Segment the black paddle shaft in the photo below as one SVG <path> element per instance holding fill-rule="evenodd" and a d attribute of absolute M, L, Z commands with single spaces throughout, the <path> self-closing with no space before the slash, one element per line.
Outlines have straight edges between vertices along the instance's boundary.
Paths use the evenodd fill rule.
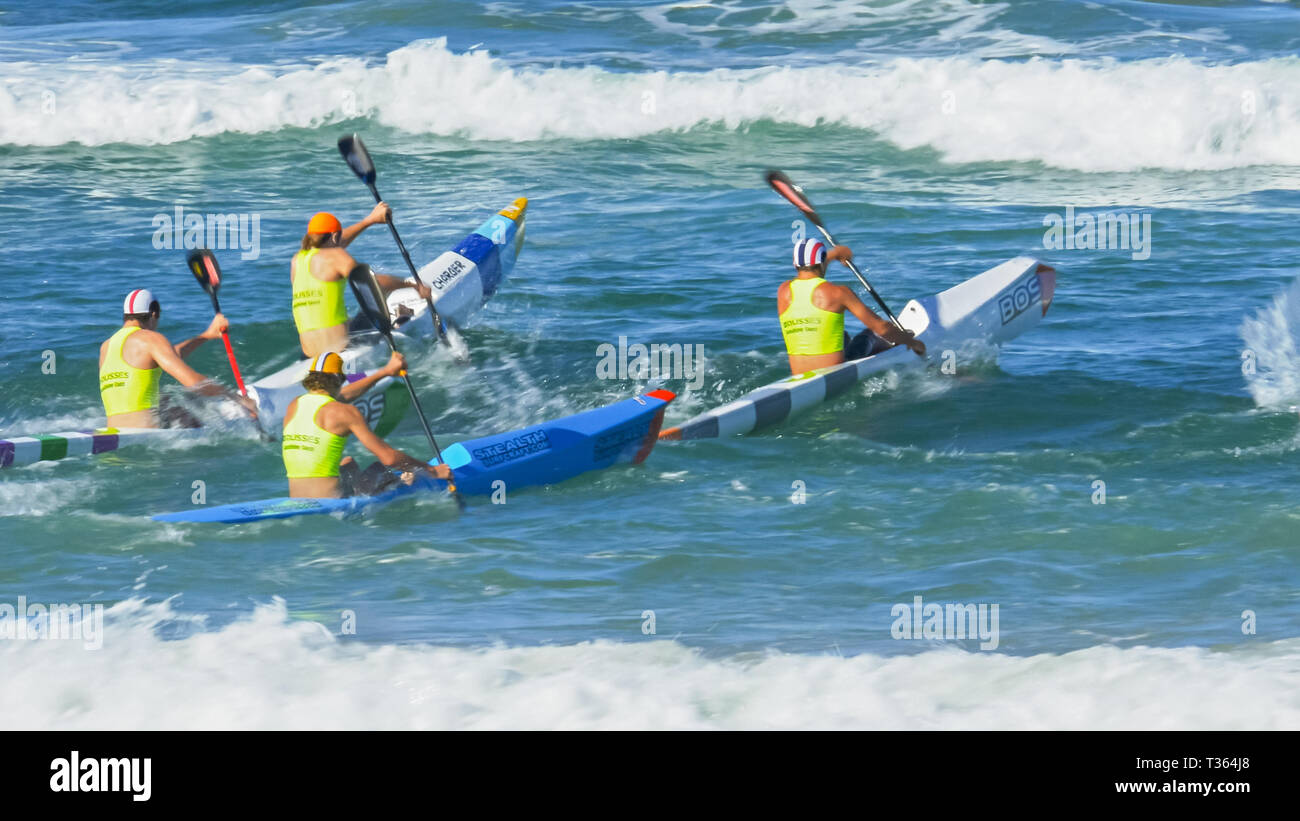
<path fill-rule="evenodd" d="M 441 451 L 430 427 L 417 394 L 405 369 L 401 375 L 425 434 L 439 463 L 445 464 Z M 448 489 L 456 501 L 459 508 L 463 510 L 466 504 L 455 486 L 454 476 L 448 480 Z M 390 332 L 386 330 L 381 331 L 391 350 L 396 354 L 397 350 Z"/>
<path fill-rule="evenodd" d="M 837 244 L 803 190 L 781 171 L 771 170 L 764 176 L 769 186 L 811 220 L 832 247 Z M 879 294 L 851 260 L 844 260 L 845 264 L 854 274 L 897 328 L 902 331 L 906 330 Z"/>
<path fill-rule="evenodd" d="M 443 462 L 442 454 L 429 425 L 415 390 L 407 374 L 403 371 L 402 378 L 408 389 L 411 399 L 421 423 L 423 429 L 439 462 Z M 396 353 L 397 349 L 390 332 L 382 332 L 392 352 Z"/>
<path fill-rule="evenodd" d="M 348 281 L 363 311 L 383 337 L 393 353 L 398 353 L 392 334 L 392 323 L 384 295 L 368 265 L 358 264 L 349 272 Z M 417 394 L 407 372 L 403 370 L 401 377 L 405 384 L 425 434 L 438 461 L 445 464 L 441 451 L 430 427 Z M 448 482 L 448 488 L 460 508 L 464 509 L 465 503 L 456 488 L 453 476 Z"/>
<path fill-rule="evenodd" d="M 387 216 L 386 223 L 408 267 L 416 282 L 420 285 L 424 284 L 396 228 L 390 212 Z M 434 305 L 430 294 L 426 301 L 435 329 L 442 340 L 446 341 L 446 330 L 445 325 Z M 371 182 L 368 186 L 377 203 L 382 202 L 382 198 L 375 184 Z"/>
<path fill-rule="evenodd" d="M 354 134 L 341 137 L 338 142 L 339 151 L 347 163 L 368 187 L 377 203 L 384 202 L 376 185 L 376 170 L 369 153 L 359 135 Z M 396 228 L 390 212 L 386 217 L 386 222 L 410 272 L 418 286 L 424 284 Z M 445 325 L 435 307 L 431 295 L 425 299 L 436 331 L 441 340 L 445 342 L 447 337 Z"/>

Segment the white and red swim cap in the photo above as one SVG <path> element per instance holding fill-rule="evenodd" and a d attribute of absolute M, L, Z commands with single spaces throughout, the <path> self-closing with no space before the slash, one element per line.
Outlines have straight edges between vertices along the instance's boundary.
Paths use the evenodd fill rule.
<path fill-rule="evenodd" d="M 123 303 L 123 313 L 128 315 L 137 314 L 147 314 L 152 312 L 158 303 L 149 289 L 136 289 L 129 293 Z"/>

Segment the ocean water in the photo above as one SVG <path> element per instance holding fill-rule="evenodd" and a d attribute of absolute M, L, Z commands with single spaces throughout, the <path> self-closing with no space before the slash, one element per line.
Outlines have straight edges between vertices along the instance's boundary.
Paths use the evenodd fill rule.
<path fill-rule="evenodd" d="M 130 288 L 153 288 L 174 341 L 201 331 L 211 311 L 175 249 L 155 249 L 153 219 L 176 209 L 258 217 L 257 253 L 224 250 L 222 303 L 245 376 L 265 376 L 294 357 L 286 267 L 308 216 L 321 209 L 360 219 L 372 202 L 335 151 L 338 135 L 363 133 L 408 248 L 424 263 L 517 196 L 530 197 L 527 241 L 513 275 L 464 334 L 469 366 L 436 347 L 411 352 L 414 376 L 442 444 L 590 409 L 660 384 L 679 393 L 666 418 L 672 425 L 785 374 L 774 292 L 786 276 L 796 213 L 763 184 L 762 171 L 778 166 L 802 184 L 894 310 L 1022 253 L 1058 268 L 1056 300 L 1040 326 L 955 375 L 918 371 L 881 376 L 782 426 L 745 438 L 660 445 L 647 461 L 458 510 L 446 499 L 413 500 L 356 520 L 308 519 L 221 528 L 151 523 L 149 514 L 189 507 L 198 480 L 212 505 L 284 493 L 279 453 L 236 423 L 217 424 L 200 440 L 0 473 L 0 601 L 103 604 L 102 642 L 0 640 L 0 670 L 14 690 L 0 710 L 3 728 L 249 727 L 578 728 L 1300 728 L 1300 262 L 1300 6 L 1276 2 L 1024 2 L 783 0 L 653 4 L 544 2 L 135 3 L 9 3 L 0 16 L 0 436 L 97 425 L 96 357 Z M 702 345 L 706 359 L 699 379 L 599 380 L 599 347 L 629 342 Z M 997 641 L 895 638 L 898 606 L 926 603 L 997 605 Z M 1068 212 L 1150 219 L 1144 248 L 1044 248 L 1045 221 Z M 371 229 L 351 249 L 382 271 L 402 272 L 389 236 Z M 231 384 L 220 345 L 207 345 L 191 362 Z M 427 446 L 411 416 L 389 439 L 416 454 Z"/>

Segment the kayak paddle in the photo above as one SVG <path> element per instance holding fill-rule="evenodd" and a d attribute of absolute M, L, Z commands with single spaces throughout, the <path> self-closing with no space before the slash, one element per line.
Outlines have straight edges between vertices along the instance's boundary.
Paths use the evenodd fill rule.
<path fill-rule="evenodd" d="M 340 137 L 338 144 L 339 151 L 357 176 L 367 185 L 377 203 L 383 201 L 376 185 L 376 170 L 372 160 L 360 136 L 356 134 Z M 424 285 L 413 262 L 398 233 L 390 213 L 386 222 L 407 265 L 416 282 L 420 285 Z M 441 341 L 447 342 L 447 335 L 445 326 L 434 306 L 432 299 L 429 296 L 426 300 L 436 330 Z"/>
<path fill-rule="evenodd" d="M 392 336 L 392 322 L 384 293 L 369 266 L 360 262 L 348 273 L 348 282 L 364 313 L 383 336 L 393 352 L 398 352 Z M 404 369 L 399 375 L 403 378 L 424 431 L 439 462 L 445 464 L 441 451 L 431 430 L 408 373 Z M 456 489 L 453 475 L 447 482 L 449 491 L 461 509 L 465 509 L 465 502 Z"/>
<path fill-rule="evenodd" d="M 206 249 L 194 249 L 187 256 L 187 264 L 199 284 L 210 297 L 215 313 L 221 313 L 218 300 L 218 290 L 221 284 L 221 275 L 219 266 L 213 253 Z M 248 393 L 242 378 L 227 331 L 222 331 L 222 337 L 234 378 L 242 395 L 247 398 Z"/>
<path fill-rule="evenodd" d="M 802 189 L 792 181 L 789 177 L 779 170 L 769 170 L 766 174 L 766 180 L 773 189 L 805 215 L 820 231 L 829 244 L 833 246 L 837 244 Z M 851 260 L 844 260 L 847 266 L 853 272 L 893 323 L 900 330 L 906 331 L 878 293 Z"/>

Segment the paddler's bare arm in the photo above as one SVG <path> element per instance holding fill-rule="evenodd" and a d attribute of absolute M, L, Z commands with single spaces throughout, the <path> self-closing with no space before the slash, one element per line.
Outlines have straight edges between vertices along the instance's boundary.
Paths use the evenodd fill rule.
<path fill-rule="evenodd" d="M 400 353 L 394 352 L 387 364 L 355 382 L 345 384 L 339 393 L 339 398 L 345 402 L 350 402 L 362 395 L 376 383 L 386 377 L 399 375 L 406 367 L 405 359 Z"/>
<path fill-rule="evenodd" d="M 163 335 L 151 331 L 149 336 L 144 339 L 148 352 L 158 366 L 184 386 L 204 395 L 214 395 L 222 389 L 207 377 L 199 373 L 185 363 L 181 355 Z"/>
<path fill-rule="evenodd" d="M 885 321 L 871 311 L 851 289 L 845 286 L 837 286 L 840 292 L 838 296 L 843 307 L 850 312 L 875 334 L 893 345 L 905 345 L 919 356 L 924 356 L 926 351 L 924 343 L 915 339 L 913 334 L 899 329 L 891 323 Z"/>
<path fill-rule="evenodd" d="M 337 403 L 339 407 L 338 412 L 345 414 L 341 420 L 362 445 L 368 449 L 379 461 L 387 467 L 405 471 L 425 471 L 439 478 L 448 479 L 451 474 L 446 465 L 432 466 L 403 452 L 390 446 L 370 430 L 360 412 L 354 406 Z"/>
<path fill-rule="evenodd" d="M 345 279 L 357 262 L 347 251 L 340 248 L 322 249 L 319 266 L 312 274 L 322 281 L 331 281 L 339 279 Z M 426 286 L 415 286 L 409 280 L 376 272 L 375 277 L 385 294 L 405 287 L 416 287 L 421 297 L 428 299 L 431 295 L 431 290 Z"/>
<path fill-rule="evenodd" d="M 844 286 L 837 286 L 836 297 L 840 307 L 849 311 L 877 336 L 894 345 L 905 345 L 920 356 L 924 356 L 926 350 L 923 342 L 914 339 L 914 334 L 899 329 L 891 323 L 885 321 L 868 308 L 851 288 Z M 846 246 L 836 244 L 827 253 L 827 262 L 835 260 L 842 262 L 847 268 L 854 257 L 852 250 Z"/>
<path fill-rule="evenodd" d="M 848 246 L 840 245 L 835 245 L 827 252 L 826 257 L 828 265 L 833 261 L 839 261 L 844 262 L 847 268 L 847 263 L 853 259 L 853 253 Z"/>
<path fill-rule="evenodd" d="M 390 207 L 384 202 L 379 202 L 363 220 L 343 230 L 340 242 L 340 247 L 346 247 L 367 228 L 373 225 L 382 224 L 386 222 L 391 211 Z"/>
<path fill-rule="evenodd" d="M 229 324 L 223 314 L 218 313 L 214 317 L 208 328 L 201 334 L 175 345 L 175 351 L 182 359 L 187 358 L 200 346 L 205 342 L 212 339 L 218 339 L 224 331 L 228 330 Z"/>
<path fill-rule="evenodd" d="M 344 230 L 341 243 L 344 248 L 357 236 L 369 226 L 387 223 L 391 217 L 391 208 L 384 202 L 379 202 L 364 220 Z M 376 280 L 385 294 L 406 287 L 413 287 L 413 283 L 399 277 L 376 273 Z M 421 296 L 426 299 L 430 298 L 431 292 L 427 286 L 414 285 Z"/>
<path fill-rule="evenodd" d="M 241 404 L 255 417 L 256 413 L 256 404 L 250 399 L 231 392 L 210 378 L 199 373 L 185 363 L 181 354 L 160 334 L 150 331 L 150 336 L 146 339 L 147 349 L 156 364 L 192 392 L 199 395 L 229 398 Z M 218 324 L 216 319 L 226 322 L 219 313 L 206 333 L 194 339 L 203 340 Z"/>
<path fill-rule="evenodd" d="M 431 290 L 428 286 L 414 283 L 409 279 L 405 279 L 389 275 L 381 274 L 376 273 L 375 277 L 384 293 L 387 294 L 402 288 L 415 287 L 421 297 L 427 299 L 431 297 Z"/>

